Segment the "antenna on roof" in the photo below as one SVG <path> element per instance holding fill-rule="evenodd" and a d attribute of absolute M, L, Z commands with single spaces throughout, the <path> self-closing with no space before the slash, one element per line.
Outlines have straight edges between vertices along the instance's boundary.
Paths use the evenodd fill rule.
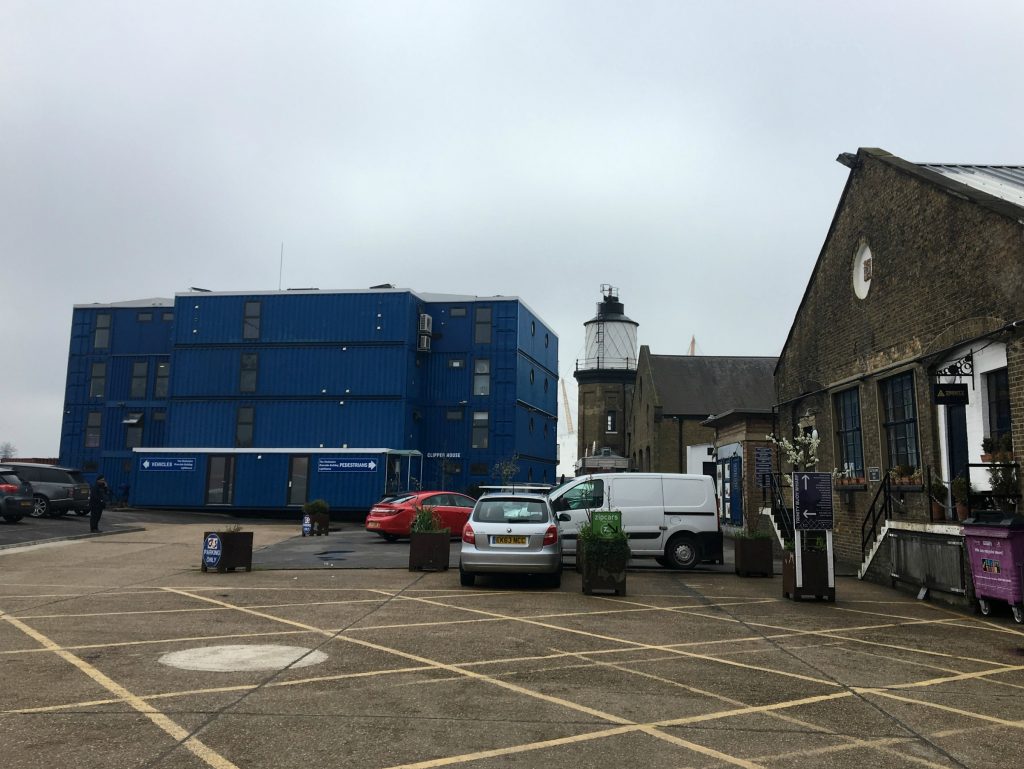
<path fill-rule="evenodd" d="M 280 250 L 279 273 L 279 281 L 278 290 L 280 291 L 282 287 L 283 261 L 283 247 L 284 245 L 282 241 Z"/>

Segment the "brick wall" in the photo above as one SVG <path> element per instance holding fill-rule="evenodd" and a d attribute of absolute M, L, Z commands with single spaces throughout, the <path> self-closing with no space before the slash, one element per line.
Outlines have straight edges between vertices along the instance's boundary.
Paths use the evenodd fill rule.
<path fill-rule="evenodd" d="M 853 170 L 779 362 L 776 379 L 780 432 L 787 435 L 796 427 L 816 427 L 822 440 L 817 470 L 830 471 L 838 465 L 832 395 L 850 386 L 859 389 L 865 467 L 888 468 L 879 381 L 905 370 L 914 373 L 918 438 L 922 467 L 939 466 L 938 424 L 930 392 L 935 359 L 927 357 L 1024 317 L 1024 229 L 1019 222 L 948 191 L 862 151 L 862 167 Z M 837 497 L 836 555 L 844 561 L 861 561 L 861 523 L 878 487 L 870 482 L 865 490 L 853 492 L 849 505 Z M 1015 332 L 998 337 L 1007 344 L 1015 445 L 1024 448 L 1024 343 Z M 873 254 L 871 287 L 865 299 L 857 299 L 853 289 L 854 260 L 861 242 L 867 242 Z M 927 494 L 907 493 L 901 515 L 910 520 L 927 520 Z"/>

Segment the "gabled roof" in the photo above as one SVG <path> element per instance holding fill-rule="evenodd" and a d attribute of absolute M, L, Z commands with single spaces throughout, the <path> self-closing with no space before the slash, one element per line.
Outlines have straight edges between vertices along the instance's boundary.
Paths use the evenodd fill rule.
<path fill-rule="evenodd" d="M 1024 223 L 1024 166 L 1000 166 L 945 164 L 921 164 L 907 161 L 879 148 L 862 148 L 856 154 L 842 153 L 835 160 L 851 169 L 832 220 L 782 348 L 779 360 L 785 353 L 791 339 L 796 322 L 804 306 L 822 260 L 831 240 L 856 171 L 863 163 L 863 158 L 868 157 L 887 164 L 920 180 L 931 184 L 952 195 L 981 206 L 1018 222 Z"/>
<path fill-rule="evenodd" d="M 653 380 L 664 415 L 684 415 L 706 417 L 733 409 L 771 409 L 775 399 L 773 373 L 778 358 L 771 357 L 684 356 L 649 355 Z"/>

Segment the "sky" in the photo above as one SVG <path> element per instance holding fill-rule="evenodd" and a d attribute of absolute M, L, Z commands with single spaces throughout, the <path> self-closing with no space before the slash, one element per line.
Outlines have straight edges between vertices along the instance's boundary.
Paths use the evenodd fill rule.
<path fill-rule="evenodd" d="M 3 267 L 0 441 L 14 443 L 20 456 L 57 456 L 73 305 L 172 296 L 194 285 L 220 292 L 286 288 L 359 289 L 386 282 L 424 292 L 520 296 L 559 335 L 560 369 L 576 406 L 572 374 L 603 284 L 616 286 L 643 343 L 657 354 L 685 354 L 692 335 L 705 355 L 778 355 L 848 177 L 836 155 L 876 146 L 913 162 L 1024 165 L 1024 101 L 1016 84 L 1024 65 L 1024 2 L 919 1 L 801 2 L 505 1 L 353 2 L 5 0 L 0 5 L 0 251 Z"/>

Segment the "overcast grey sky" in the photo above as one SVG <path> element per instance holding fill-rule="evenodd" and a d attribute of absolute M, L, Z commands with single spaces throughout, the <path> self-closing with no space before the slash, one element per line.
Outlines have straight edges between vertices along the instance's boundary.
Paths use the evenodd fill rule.
<path fill-rule="evenodd" d="M 1018 81 L 1024 65 L 1022 2 L 557 2 L 293 2 L 1 1 L 0 6 L 0 251 L 3 255 L 0 441 L 14 442 L 22 456 L 57 455 L 72 305 L 165 296 L 196 286 L 225 291 L 277 289 L 280 245 L 285 244 L 283 287 L 362 288 L 385 282 L 422 291 L 520 295 L 560 335 L 562 375 L 570 377 L 603 282 L 617 285 L 642 342 L 661 354 L 683 354 L 692 334 L 703 354 L 778 355 L 847 177 L 835 155 L 873 145 L 918 162 L 1023 164 L 1024 107 Z"/>

